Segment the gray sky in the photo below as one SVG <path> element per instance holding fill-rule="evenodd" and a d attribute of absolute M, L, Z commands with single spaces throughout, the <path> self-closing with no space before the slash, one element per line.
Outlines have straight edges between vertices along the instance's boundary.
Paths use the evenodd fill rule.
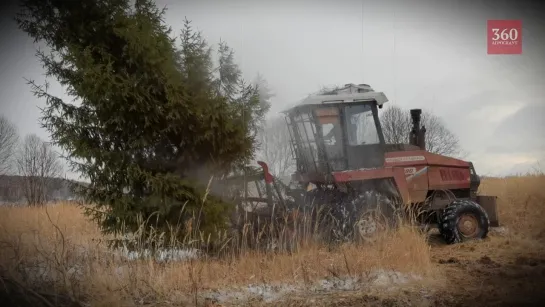
<path fill-rule="evenodd" d="M 376 90 L 385 92 L 391 102 L 406 108 L 419 107 L 430 110 L 442 117 L 449 129 L 459 136 L 461 143 L 480 174 L 500 175 L 527 170 L 539 160 L 545 171 L 545 88 L 545 61 L 545 44 L 538 41 L 545 27 L 536 14 L 542 10 L 530 7 L 523 10 L 507 6 L 506 1 L 391 1 L 233 1 L 161 1 L 158 6 L 168 5 L 166 20 L 178 34 L 186 16 L 212 45 L 224 40 L 235 50 L 237 60 L 247 78 L 252 79 L 258 71 L 266 78 L 276 95 L 270 115 L 275 115 L 285 106 L 326 85 L 353 83 L 368 83 Z M 23 77 L 43 82 L 42 69 L 34 56 L 35 50 L 32 40 L 18 30 L 15 23 L 3 14 L 2 21 L 0 111 L 16 123 L 21 134 L 35 133 L 47 140 L 49 135 L 39 127 L 38 120 L 43 102 L 32 96 Z M 486 25 L 487 19 L 523 19 L 523 55 L 486 55 Z M 62 93 L 59 87 L 53 87 L 54 93 Z M 519 1 L 520 6 L 529 5 Z"/>

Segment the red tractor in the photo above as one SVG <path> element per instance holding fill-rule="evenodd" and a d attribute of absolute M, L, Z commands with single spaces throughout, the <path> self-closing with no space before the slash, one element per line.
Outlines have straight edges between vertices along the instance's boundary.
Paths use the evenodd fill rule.
<path fill-rule="evenodd" d="M 444 239 L 449 244 L 486 237 L 490 227 L 498 226 L 495 196 L 476 195 L 481 181 L 471 162 L 432 153 L 426 151 L 425 137 L 426 129 L 420 125 L 421 109 L 410 110 L 413 126 L 409 136 L 409 144 L 385 144 L 378 112 L 388 100 L 384 93 L 375 91 L 368 85 L 347 84 L 344 88 L 324 94 L 311 95 L 294 106 L 284 111 L 298 171 L 292 175 L 292 184 L 299 188 L 289 189 L 283 184 L 281 194 L 278 181 L 271 176 L 265 163 L 259 162 L 264 171 L 260 179 L 266 183 L 260 202 L 269 204 L 269 208 L 286 208 L 290 210 L 323 206 L 329 210 L 321 210 L 330 218 L 330 233 L 336 240 L 370 239 L 380 226 L 376 218 L 378 213 L 390 223 L 397 221 L 397 217 L 416 212 L 416 219 L 424 227 L 436 225 Z M 310 191 L 309 186 L 316 187 Z M 281 205 L 273 204 L 273 200 Z"/>
<path fill-rule="evenodd" d="M 410 110 L 413 126 L 409 136 L 409 144 L 385 144 L 378 112 L 388 100 L 384 93 L 375 91 L 368 85 L 347 84 L 345 88 L 324 94 L 310 96 L 284 112 L 289 130 L 293 151 L 298 169 L 292 176 L 292 180 L 305 190 L 304 197 L 306 205 L 317 200 L 330 206 L 333 214 L 340 222 L 337 231 L 344 236 L 358 235 L 365 237 L 376 229 L 372 218 L 366 218 L 378 209 L 392 220 L 396 212 L 418 212 L 417 218 L 424 225 L 436 225 L 447 244 L 486 237 L 490 227 L 498 226 L 495 196 L 476 195 L 481 181 L 471 162 L 432 153 L 426 151 L 425 137 L 426 129 L 420 125 L 421 109 Z M 309 184 L 316 186 L 314 190 L 308 191 Z"/>

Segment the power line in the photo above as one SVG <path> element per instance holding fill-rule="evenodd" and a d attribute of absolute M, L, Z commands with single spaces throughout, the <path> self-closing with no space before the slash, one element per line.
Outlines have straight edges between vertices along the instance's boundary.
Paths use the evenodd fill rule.
<path fill-rule="evenodd" d="M 397 89 L 396 82 L 397 82 L 396 69 L 397 60 L 396 53 L 396 13 L 395 9 L 396 7 L 394 4 L 393 9 L 393 63 L 392 67 L 393 73 L 393 90 L 394 102 L 397 103 Z"/>
<path fill-rule="evenodd" d="M 361 3 L 361 41 L 362 55 L 361 68 L 361 72 L 362 82 L 367 83 L 367 82 L 365 79 L 365 63 L 364 44 L 364 25 L 363 21 L 364 17 L 364 6 L 363 4 L 364 0 L 362 0 Z"/>

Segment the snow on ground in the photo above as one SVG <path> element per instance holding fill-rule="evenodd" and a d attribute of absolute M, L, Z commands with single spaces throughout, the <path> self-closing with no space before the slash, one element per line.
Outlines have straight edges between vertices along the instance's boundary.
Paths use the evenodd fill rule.
<path fill-rule="evenodd" d="M 266 302 L 279 302 L 293 295 L 302 295 L 316 293 L 330 293 L 346 291 L 358 291 L 376 288 L 387 290 L 394 289 L 398 286 L 423 279 L 422 277 L 412 274 L 406 274 L 392 270 L 378 269 L 359 276 L 343 276 L 336 278 L 328 278 L 307 282 L 292 282 L 257 284 L 252 284 L 244 286 L 235 286 L 205 291 L 200 293 L 200 298 L 211 300 L 223 304 L 240 304 L 244 302 L 257 299 Z M 150 251 L 138 252 L 123 250 L 119 249 L 117 254 L 128 260 L 155 257 L 156 261 L 181 261 L 198 258 L 199 254 L 198 250 L 180 249 L 159 250 L 155 255 Z M 48 281 L 57 280 L 61 277 L 57 271 L 45 263 L 39 263 L 34 266 L 25 268 L 28 276 L 32 276 L 41 281 Z M 80 280 L 83 276 L 85 269 L 81 264 L 70 263 L 67 267 L 64 277 L 73 280 Z M 129 277 L 131 268 L 127 263 L 116 267 L 115 272 L 120 278 Z M 81 259 L 85 259 L 84 254 Z"/>
<path fill-rule="evenodd" d="M 508 228 L 504 226 L 499 226 L 501 227 L 492 227 L 490 228 L 490 232 L 500 236 L 505 236 L 509 235 L 509 230 Z"/>
<path fill-rule="evenodd" d="M 155 261 L 159 262 L 172 261 L 182 261 L 192 259 L 197 259 L 200 254 L 199 250 L 195 249 L 161 249 L 155 252 L 155 253 L 150 250 L 135 251 L 131 251 L 124 249 L 120 249 L 119 251 L 122 256 L 127 260 L 148 259 L 155 258 Z"/>
<path fill-rule="evenodd" d="M 250 285 L 243 287 L 237 287 L 215 290 L 203 294 L 203 297 L 220 303 L 242 302 L 252 299 L 258 299 L 267 302 L 279 301 L 288 296 L 293 294 L 314 293 L 361 290 L 373 287 L 381 287 L 388 288 L 423 279 L 419 276 L 410 274 L 405 274 L 395 271 L 389 271 L 381 269 L 370 272 L 367 276 L 356 277 L 345 277 L 333 279 L 324 279 L 316 281 L 309 285 L 301 284 L 303 283 L 295 284 L 284 283 L 272 284 Z"/>
<path fill-rule="evenodd" d="M 331 278 L 314 281 L 310 284 L 298 283 L 285 283 L 251 284 L 246 286 L 232 287 L 213 290 L 201 293 L 202 298 L 207 299 L 220 303 L 231 303 L 235 302 L 239 303 L 253 299 L 262 300 L 266 302 L 271 302 L 280 301 L 286 297 L 293 294 L 316 293 L 326 293 L 340 291 L 351 291 L 367 289 L 373 287 L 380 287 L 388 289 L 393 287 L 422 279 L 419 275 L 407 274 L 390 270 L 379 269 L 370 272 L 362 276 L 354 277 L 345 276 L 338 278 Z M 191 250 L 172 249 L 158 251 L 155 256 L 156 261 L 181 261 L 198 258 L 199 254 L 199 250 Z M 122 253 L 126 259 L 131 260 L 154 257 L 150 251 L 138 252 L 134 252 L 123 250 Z M 125 271 L 120 267 L 117 273 L 122 275 Z"/>

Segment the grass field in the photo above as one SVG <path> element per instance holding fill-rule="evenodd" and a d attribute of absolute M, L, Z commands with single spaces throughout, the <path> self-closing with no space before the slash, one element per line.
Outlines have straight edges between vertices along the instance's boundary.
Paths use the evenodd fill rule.
<path fill-rule="evenodd" d="M 72 204 L 57 204 L 44 208 L 0 207 L 0 270 L 4 292 L 0 297 L 0 305 L 6 306 L 7 292 L 13 297 L 27 296 L 28 306 L 86 305 L 95 306 L 196 306 L 243 305 L 332 306 L 410 306 L 447 306 L 469 302 L 481 305 L 491 300 L 519 305 L 530 304 L 541 295 L 545 277 L 545 174 L 537 174 L 508 178 L 485 178 L 481 184 L 481 193 L 498 196 L 499 215 L 501 227 L 491 232 L 486 240 L 445 246 L 435 233 L 426 234 L 409 227 L 385 233 L 373 246 L 345 246 L 332 250 L 317 244 L 306 244 L 293 254 L 262 253 L 247 251 L 241 256 L 224 259 L 190 259 L 183 261 L 130 260 L 121 252 L 108 250 L 96 226 L 85 219 L 80 209 Z"/>

